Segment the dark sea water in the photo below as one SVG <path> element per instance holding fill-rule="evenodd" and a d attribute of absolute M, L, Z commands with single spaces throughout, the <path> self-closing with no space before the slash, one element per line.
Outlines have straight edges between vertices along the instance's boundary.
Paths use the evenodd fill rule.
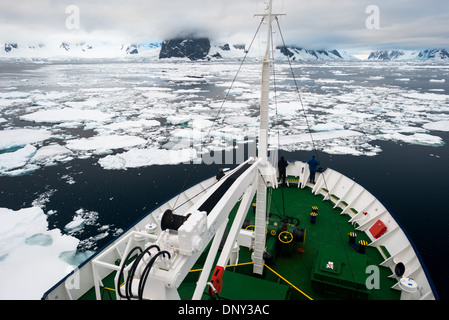
<path fill-rule="evenodd" d="M 138 219 L 182 190 L 183 186 L 188 187 L 215 174 L 222 165 L 189 164 L 145 166 L 123 170 L 107 170 L 101 167 L 98 162 L 102 155 L 90 155 L 52 166 L 46 166 L 28 174 L 16 176 L 0 176 L 0 207 L 17 210 L 35 205 L 37 199 L 41 199 L 41 203 L 48 215 L 49 228 L 63 229 L 72 220 L 75 212 L 80 209 L 98 214 L 94 222 L 73 235 L 81 240 L 79 251 L 95 251 L 111 241 L 115 235 L 128 228 Z M 441 299 L 449 299 L 449 278 L 446 271 L 449 262 L 449 132 L 431 130 L 428 134 L 441 137 L 444 143 L 438 146 L 411 144 L 402 141 L 370 140 L 369 145 L 379 147 L 382 151 L 373 156 L 344 154 L 333 154 L 317 151 L 322 166 L 332 168 L 354 179 L 380 199 L 391 212 L 406 232 L 415 246 L 425 265 Z M 430 86 L 438 89 L 437 94 L 448 94 L 448 69 L 403 65 L 382 65 L 382 69 L 374 65 L 334 65 L 311 64 L 295 67 L 296 76 L 307 74 L 308 78 L 299 80 L 306 93 L 318 94 L 328 99 L 334 94 L 340 96 L 350 92 L 353 98 L 360 94 L 365 98 L 380 88 L 388 88 L 399 98 L 403 92 L 427 93 Z M 9 84 L 17 88 L 9 91 L 55 90 L 70 91 L 70 87 L 61 88 L 58 84 L 62 77 L 70 78 L 75 88 L 80 88 L 85 75 L 95 75 L 95 66 L 62 65 L 48 69 L 44 66 L 26 65 L 2 65 L 1 75 L 4 84 L 8 77 L 16 77 L 17 81 L 28 79 L 25 83 Z M 129 68 L 114 64 L 112 69 L 103 66 L 109 73 L 96 77 L 102 81 L 97 87 L 130 86 L 144 82 L 161 83 L 166 87 L 178 85 L 160 78 L 161 72 L 151 75 L 152 67 L 132 65 L 137 71 L 130 75 L 123 72 Z M 426 109 L 415 110 L 408 115 L 401 105 L 397 111 L 404 113 L 403 119 L 391 118 L 399 115 L 382 114 L 375 119 L 385 121 L 389 130 L 399 125 L 417 127 L 421 125 Z M 8 121 L 0 129 L 40 126 L 36 124 L 17 120 L 22 113 L 4 107 L 0 114 Z M 435 105 L 429 104 L 429 113 L 443 116 L 442 120 L 449 119 L 449 107 L 446 100 Z M 296 151 L 280 151 L 289 160 L 307 160 L 313 151 Z M 186 87 L 207 89 L 208 98 L 223 91 L 207 81 Z M 91 135 L 90 131 L 73 128 L 64 130 L 77 137 L 87 137 Z M 32 102 L 22 104 L 29 114 L 32 110 Z M 382 77 L 379 84 L 372 81 L 368 77 Z M 371 107 L 364 100 L 362 108 L 366 111 Z M 432 82 L 428 79 L 447 79 L 446 82 Z M 337 81 L 317 82 L 313 80 L 332 79 Z M 335 101 L 342 104 L 347 103 L 347 98 Z M 353 131 L 364 127 L 348 126 Z M 384 100 L 375 100 L 376 108 Z M 281 82 L 287 85 L 292 79 Z M 378 130 L 364 134 L 380 133 Z M 4 86 L 1 92 L 9 92 Z M 219 73 L 225 77 L 230 78 L 227 74 Z"/>

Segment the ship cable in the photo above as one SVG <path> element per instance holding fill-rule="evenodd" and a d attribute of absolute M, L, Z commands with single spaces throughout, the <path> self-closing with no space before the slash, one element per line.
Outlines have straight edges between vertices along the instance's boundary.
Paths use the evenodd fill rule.
<path fill-rule="evenodd" d="M 318 161 L 319 161 L 318 150 L 312 133 L 311 128 L 304 105 L 301 95 L 301 94 L 293 69 L 289 55 L 287 53 L 287 59 L 296 89 L 303 113 L 311 140 L 314 151 L 315 149 L 315 154 Z M 287 50 L 287 48 L 282 32 L 279 22 L 279 20 L 276 16 L 276 21 L 278 26 L 280 37 L 281 35 L 282 42 L 285 50 Z M 326 180 L 323 173 L 323 180 L 327 191 L 328 189 Z"/>
<path fill-rule="evenodd" d="M 154 263 L 159 256 L 164 256 L 168 255 L 168 259 L 172 258 L 171 257 L 170 253 L 164 250 L 162 251 L 157 252 L 147 265 L 143 271 L 142 274 L 139 284 L 138 289 L 138 298 L 139 300 L 143 300 L 143 295 L 144 287 L 146 283 L 148 275 L 149 274 Z"/>
<path fill-rule="evenodd" d="M 213 121 L 212 125 L 211 125 L 207 134 L 205 137 L 205 139 L 210 136 L 211 131 L 215 125 L 216 122 L 223 108 L 223 107 L 227 100 L 233 86 L 240 72 L 243 65 L 247 58 L 249 52 L 257 35 L 264 20 L 264 18 L 262 18 L 258 27 L 252 39 L 248 48 L 248 50 L 245 50 L 245 54 L 243 59 L 241 62 L 236 74 L 233 79 L 232 83 L 227 91 L 225 96 L 217 113 Z M 191 174 L 193 167 L 193 162 L 192 160 L 192 164 L 186 179 L 185 179 L 182 187 L 180 192 L 178 194 L 177 198 L 173 207 L 176 207 L 176 205 L 182 192 L 185 188 L 187 182 Z M 203 150 L 203 145 L 205 144 L 204 139 L 201 143 L 200 155 L 202 154 Z"/>
<path fill-rule="evenodd" d="M 318 150 L 315 143 L 309 122 L 307 116 L 304 106 L 299 88 L 293 69 L 289 55 L 287 53 L 287 59 L 290 69 L 296 88 L 299 99 L 304 115 L 306 123 L 313 147 L 315 151 L 316 157 L 319 162 Z M 355 277 L 349 258 L 346 248 L 344 244 L 342 233 L 340 227 L 336 218 L 335 213 L 333 215 L 339 234 L 342 246 L 344 250 L 346 258 L 352 278 L 354 282 L 356 291 L 360 296 L 360 292 L 357 283 L 356 285 Z M 276 16 L 276 20 L 281 38 L 283 43 L 284 49 L 287 50 L 287 49 L 279 22 L 279 20 Z M 324 173 L 322 175 L 324 184 L 329 198 L 330 196 L 330 191 L 327 184 Z"/>
<path fill-rule="evenodd" d="M 226 94 L 216 115 L 211 126 L 210 127 L 208 132 L 206 136 L 206 138 L 210 136 L 210 133 L 214 126 L 222 110 L 225 103 L 226 103 L 229 96 L 232 88 L 240 72 L 242 67 L 246 60 L 249 52 L 257 35 L 264 20 L 264 18 L 262 18 L 258 27 L 252 39 L 248 48 L 248 50 L 245 50 L 245 54 L 233 79 L 229 88 L 226 92 Z M 204 142 L 204 140 L 201 144 L 201 151 L 202 153 L 202 149 Z"/>
<path fill-rule="evenodd" d="M 116 286 L 118 295 L 122 298 L 129 298 L 125 295 L 123 295 L 120 289 L 120 280 L 123 274 L 126 264 L 130 259 L 134 251 L 140 251 L 139 254 L 139 256 L 142 252 L 142 251 L 141 247 L 137 246 L 138 247 L 135 247 L 131 250 L 130 251 L 123 262 L 123 264 L 120 270 L 119 276 L 118 277 Z M 127 282 L 127 279 L 123 279 L 126 280 Z"/>
<path fill-rule="evenodd" d="M 140 253 L 131 266 L 130 271 L 129 269 L 128 275 L 125 282 L 125 295 L 121 295 L 120 288 L 121 287 L 117 286 L 120 297 L 125 298 L 129 300 L 133 298 L 138 298 L 132 294 L 132 284 L 137 267 L 140 262 L 145 254 L 148 254 L 151 258 L 151 254 L 149 251 L 154 248 L 155 248 L 160 252 L 160 247 L 156 245 L 152 245 L 142 251 L 141 247 L 136 247 L 131 250 L 126 259 L 121 269 L 120 274 L 117 285 L 119 284 L 121 274 L 123 273 L 123 270 L 126 263 L 129 259 L 134 250 L 138 250 L 141 251 Z"/>

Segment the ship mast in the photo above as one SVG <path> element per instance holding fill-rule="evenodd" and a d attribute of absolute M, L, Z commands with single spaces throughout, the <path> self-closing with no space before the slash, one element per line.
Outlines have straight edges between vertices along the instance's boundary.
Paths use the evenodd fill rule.
<path fill-rule="evenodd" d="M 267 24 L 267 37 L 265 53 L 262 63 L 262 77 L 261 90 L 260 113 L 260 122 L 258 144 L 258 157 L 260 161 L 259 172 L 257 176 L 257 195 L 256 206 L 255 229 L 255 238 L 253 258 L 254 265 L 253 269 L 253 273 L 261 275 L 263 273 L 264 261 L 263 256 L 265 249 L 265 239 L 267 196 L 266 172 L 270 169 L 271 166 L 268 161 L 268 127 L 269 87 L 270 67 L 272 62 L 270 59 L 272 36 L 272 22 L 279 14 L 272 14 L 272 0 L 270 0 L 266 9 L 266 13 L 262 14 L 257 14 L 254 16 L 262 16 Z"/>

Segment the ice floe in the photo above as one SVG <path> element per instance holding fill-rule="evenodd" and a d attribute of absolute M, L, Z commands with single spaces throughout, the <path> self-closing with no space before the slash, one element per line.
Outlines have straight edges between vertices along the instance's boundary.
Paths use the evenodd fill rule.
<path fill-rule="evenodd" d="M 171 164 L 178 164 L 188 162 L 197 158 L 197 153 L 195 149 L 191 149 L 171 150 L 151 148 L 147 149 L 138 149 L 134 148 L 126 152 L 114 155 L 109 155 L 99 160 L 99 164 L 106 169 L 115 169 L 115 170 L 140 167 L 145 166 Z"/>
<path fill-rule="evenodd" d="M 68 108 L 40 110 L 33 113 L 27 114 L 20 117 L 23 120 L 38 122 L 43 123 L 41 122 L 57 123 L 71 121 L 97 121 L 102 122 L 111 119 L 112 115 L 96 110 L 81 110 L 77 108 Z"/>
<path fill-rule="evenodd" d="M 30 207 L 15 211 L 7 208 L 0 208 L 0 280 L 5 290 L 0 290 L 0 299 L 34 299 L 40 299 L 45 291 L 77 266 L 85 257 L 76 261 L 77 256 L 76 251 L 79 240 L 69 235 L 63 235 L 59 229 L 48 230 L 47 217 L 42 209 L 38 207 Z M 60 257 L 65 255 L 70 255 L 75 259 L 72 258 L 73 266 Z M 16 278 L 20 276 L 20 281 Z"/>
<path fill-rule="evenodd" d="M 79 151 L 102 150 L 118 149 L 136 146 L 144 144 L 147 142 L 145 139 L 135 136 L 125 135 L 107 135 L 103 136 L 101 135 L 88 138 L 84 138 L 71 140 L 67 141 L 66 145 L 68 149 Z"/>
<path fill-rule="evenodd" d="M 423 127 L 424 128 L 429 130 L 442 131 L 449 131 L 449 120 L 441 120 L 443 121 L 438 121 L 424 124 Z"/>
<path fill-rule="evenodd" d="M 52 136 L 51 132 L 45 129 L 13 129 L 9 130 L 0 130 L 0 151 L 3 150 L 18 147 L 22 147 L 28 144 L 44 141 L 48 139 Z"/>
<path fill-rule="evenodd" d="M 410 144 L 414 144 L 434 146 L 440 146 L 445 143 L 442 138 L 438 136 L 434 136 L 429 134 L 419 133 L 415 133 L 411 135 L 406 134 L 402 134 L 398 132 L 390 133 L 383 134 L 378 136 L 379 139 L 395 141 L 400 142 L 405 142 Z"/>
<path fill-rule="evenodd" d="M 68 232 L 68 234 L 74 234 L 80 231 L 87 225 L 97 225 L 97 220 L 99 215 L 98 212 L 86 210 L 82 208 L 78 210 L 77 210 L 74 215 L 72 221 L 65 225 L 64 230 Z"/>
<path fill-rule="evenodd" d="M 6 153 L 0 154 L 0 174 L 2 174 L 12 170 L 24 167 L 35 154 L 37 149 L 33 145 L 27 144 L 26 146 L 15 151 Z"/>
<path fill-rule="evenodd" d="M 37 150 L 30 160 L 30 163 L 33 163 L 47 165 L 51 165 L 55 164 L 59 162 L 66 162 L 72 160 L 74 155 L 73 152 L 65 147 L 58 144 L 54 144 L 42 147 Z"/>
<path fill-rule="evenodd" d="M 89 78 L 73 72 L 73 66 L 43 65 L 42 70 L 61 73 L 57 82 L 59 91 L 54 88 L 47 91 L 33 87 L 33 77 L 26 82 L 15 81 L 4 85 L 4 91 L 0 90 L 0 150 L 3 150 L 3 163 L 11 159 L 0 174 L 23 174 L 39 167 L 97 155 L 103 168 L 126 168 L 152 165 L 181 163 L 192 158 L 183 156 L 174 161 L 168 152 L 195 148 L 197 158 L 210 151 L 229 150 L 234 142 L 253 141 L 258 134 L 259 79 L 260 67 L 257 63 L 245 64 L 237 81 L 232 81 L 237 67 L 237 63 L 149 63 L 114 64 L 105 70 L 100 64 L 80 65 Z M 310 131 L 316 148 L 331 154 L 374 155 L 382 151 L 371 142 L 378 139 L 425 145 L 440 145 L 444 142 L 433 131 L 445 131 L 445 123 L 431 124 L 447 118 L 449 98 L 445 89 L 447 72 L 433 73 L 428 83 L 429 89 L 412 90 L 407 87 L 415 80 L 414 73 L 421 70 L 414 66 L 355 65 L 343 64 L 334 65 L 316 64 L 295 66 L 296 78 L 300 82 L 302 102 L 298 100 L 298 92 L 291 89 L 292 79 L 287 64 L 276 64 L 277 92 L 270 92 L 271 103 L 269 113 L 272 128 L 270 143 L 275 143 L 279 134 L 282 149 L 291 151 L 312 148 Z M 32 127 L 17 129 L 17 119 L 34 123 Z M 34 155 L 24 153 L 31 148 L 14 153 L 28 144 L 36 148 Z M 223 98 L 227 93 L 229 98 L 223 105 Z M 357 81 L 361 77 L 367 81 Z"/>

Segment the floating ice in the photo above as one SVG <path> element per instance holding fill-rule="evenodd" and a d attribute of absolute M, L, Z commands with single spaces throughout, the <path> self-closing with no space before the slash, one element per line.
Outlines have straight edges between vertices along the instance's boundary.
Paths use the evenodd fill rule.
<path fill-rule="evenodd" d="M 314 131 L 320 132 L 321 131 L 326 131 L 343 130 L 344 128 L 344 126 L 340 124 L 336 123 L 322 123 L 314 125 L 310 128 Z"/>
<path fill-rule="evenodd" d="M 406 97 L 415 99 L 426 100 L 433 100 L 442 101 L 449 100 L 449 96 L 443 94 L 427 93 L 420 93 L 414 92 L 416 93 L 404 93 L 403 96 Z"/>
<path fill-rule="evenodd" d="M 129 120 L 129 121 L 116 122 L 96 128 L 97 131 L 105 130 L 116 131 L 116 130 L 131 131 L 135 129 L 141 129 L 160 126 L 160 122 L 156 120 L 132 120 L 134 121 Z"/>
<path fill-rule="evenodd" d="M 196 159 L 197 155 L 196 151 L 193 149 L 169 150 L 153 148 L 145 149 L 138 149 L 134 148 L 126 152 L 115 155 L 109 155 L 99 160 L 99 164 L 105 169 L 121 169 L 132 168 L 155 165 L 176 164 L 187 162 Z"/>
<path fill-rule="evenodd" d="M 112 115 L 96 110 L 83 110 L 74 108 L 70 108 L 66 108 L 58 109 L 51 110 L 53 109 L 40 110 L 33 113 L 27 114 L 20 117 L 23 120 L 36 122 L 41 123 L 55 123 L 77 121 L 97 121 L 99 122 L 106 121 L 112 118 Z"/>
<path fill-rule="evenodd" d="M 37 149 L 29 144 L 24 147 L 13 152 L 11 152 L 0 154 L 0 175 L 5 173 L 14 169 L 20 168 L 26 165 L 31 158 L 35 154 Z"/>
<path fill-rule="evenodd" d="M 61 234 L 59 229 L 48 230 L 48 223 L 44 211 L 38 207 L 31 207 L 15 211 L 5 208 L 0 208 L 0 279 L 2 290 L 0 290 L 0 299 L 40 299 L 44 292 L 73 269 L 70 264 L 60 259 L 60 255 L 65 252 L 75 253 L 79 240 L 71 236 Z M 73 263 L 77 266 L 80 261 Z"/>
<path fill-rule="evenodd" d="M 107 135 L 103 136 L 96 136 L 89 138 L 84 138 L 71 140 L 67 141 L 66 145 L 68 149 L 79 151 L 101 150 L 118 149 L 123 148 L 132 147 L 145 144 L 147 141 L 144 139 L 139 137 L 127 135 Z"/>
<path fill-rule="evenodd" d="M 6 149 L 25 146 L 25 145 L 44 141 L 48 139 L 52 136 L 51 132 L 45 129 L 13 129 L 9 130 L 0 130 L 0 150 L 4 150 Z"/>
<path fill-rule="evenodd" d="M 175 124 L 175 125 L 180 124 L 186 123 L 192 120 L 192 116 L 190 115 L 174 115 L 172 116 L 168 116 L 166 119 L 168 123 Z"/>
<path fill-rule="evenodd" d="M 78 232 L 82 230 L 86 225 L 96 225 L 97 223 L 98 215 L 99 217 L 98 212 L 86 210 L 82 208 L 78 210 L 77 209 L 76 213 L 73 218 L 72 221 L 65 225 L 64 230 L 68 232 L 69 234 L 73 234 Z"/>
<path fill-rule="evenodd" d="M 423 125 L 423 128 L 430 130 L 441 131 L 449 131 L 449 120 L 444 120 L 435 122 L 429 123 L 427 123 Z"/>
<path fill-rule="evenodd" d="M 168 148 L 173 151 L 201 146 L 202 150 L 227 150 L 233 141 L 243 141 L 248 137 L 257 137 L 260 66 L 256 63 L 245 64 L 238 80 L 234 82 L 229 99 L 223 104 L 222 98 L 229 88 L 238 65 L 234 63 L 159 63 L 115 65 L 105 70 L 97 64 L 83 65 L 83 71 L 92 74 L 92 78 L 82 77 L 67 66 L 53 65 L 44 66 L 41 70 L 59 71 L 62 78 L 55 82 L 68 85 L 61 92 L 38 90 L 29 75 L 25 75 L 33 89 L 27 93 L 23 83 L 12 82 L 6 85 L 8 92 L 0 92 L 0 109 L 5 110 L 0 119 L 7 126 L 13 126 L 17 118 L 35 122 L 36 129 L 27 129 L 32 134 L 22 133 L 17 143 L 8 138 L 4 139 L 0 130 L 0 149 L 18 148 L 31 143 L 38 148 L 35 156 L 25 166 L 12 169 L 9 174 L 21 174 L 32 171 L 33 166 L 49 165 L 75 158 L 87 158 L 93 155 L 111 155 L 106 159 L 117 162 L 112 167 L 122 168 L 139 164 L 146 165 L 153 162 L 141 159 L 129 160 L 133 153 L 114 155 L 114 150 L 136 148 L 140 150 Z M 270 104 L 270 121 L 274 131 L 279 130 L 284 142 L 281 147 L 290 151 L 310 148 L 310 134 L 304 134 L 310 124 L 314 140 L 319 141 L 316 147 L 330 153 L 334 152 L 352 154 L 363 151 L 367 155 L 374 155 L 378 150 L 368 144 L 372 140 L 383 139 L 433 145 L 440 142 L 426 135 L 427 123 L 442 120 L 441 115 L 449 112 L 449 96 L 441 86 L 445 82 L 446 72 L 434 73 L 428 83 L 436 88 L 409 90 L 407 82 L 415 84 L 415 76 L 408 70 L 415 70 L 415 66 L 398 65 L 396 69 L 390 65 L 350 65 L 343 63 L 330 66 L 325 64 L 301 65 L 296 67 L 296 80 L 300 81 L 303 106 L 299 100 L 287 64 L 279 63 L 277 67 L 276 102 Z M 60 139 L 58 149 L 39 148 L 38 143 L 52 137 Z M 83 138 L 78 130 L 70 130 L 81 126 L 95 136 Z M 101 88 L 97 88 L 100 79 L 95 77 L 96 70 L 102 70 Z M 34 138 L 39 131 L 47 133 L 43 140 Z M 270 93 L 270 101 L 275 102 L 273 89 Z M 351 143 L 354 150 L 341 147 Z M 367 68 L 377 68 L 371 73 L 366 73 Z M 356 79 L 361 76 L 365 81 L 358 83 Z M 135 156 L 143 157 L 143 150 Z M 117 79 L 123 80 L 117 88 Z M 347 136 L 350 131 L 359 133 Z M 393 75 L 392 81 L 385 74 Z"/>
<path fill-rule="evenodd" d="M 337 130 L 333 131 L 325 131 L 321 132 L 313 133 L 313 140 L 315 141 L 326 140 L 330 140 L 340 138 L 344 138 L 356 136 L 362 136 L 362 133 L 351 130 Z M 309 133 L 301 133 L 303 134 L 298 134 L 283 136 L 282 134 L 279 138 L 280 147 L 284 146 L 293 145 L 296 143 L 311 142 L 311 138 Z M 277 136 L 269 137 L 269 144 L 277 144 Z"/>
<path fill-rule="evenodd" d="M 34 163 L 46 165 L 50 165 L 54 164 L 58 162 L 64 162 L 69 161 L 73 159 L 73 152 L 65 147 L 58 144 L 54 144 L 52 145 L 44 146 L 37 150 L 37 151 L 30 160 L 30 163 Z"/>
<path fill-rule="evenodd" d="M 440 146 L 444 144 L 444 142 L 442 138 L 438 136 L 434 136 L 429 134 L 420 133 L 416 133 L 409 135 L 402 134 L 398 132 L 388 133 L 382 134 L 377 136 L 377 138 L 385 140 L 398 141 L 407 142 L 405 143 L 433 146 Z"/>

